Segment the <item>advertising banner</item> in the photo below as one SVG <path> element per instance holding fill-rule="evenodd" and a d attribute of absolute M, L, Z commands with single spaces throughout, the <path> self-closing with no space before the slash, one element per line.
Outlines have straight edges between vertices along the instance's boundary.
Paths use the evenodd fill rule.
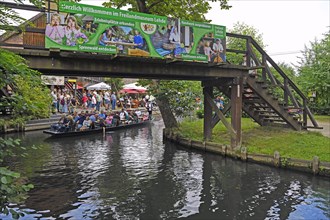
<path fill-rule="evenodd" d="M 188 61 L 207 62 L 225 62 L 225 45 L 226 30 L 224 26 L 215 25 L 204 23 L 183 20 L 161 16 L 121 10 L 60 1 L 59 6 L 60 13 L 53 13 L 49 14 L 45 35 L 45 44 L 46 48 L 59 48 L 62 50 L 68 50 L 98 53 L 118 54 L 126 56 L 139 56 L 172 59 L 177 58 Z"/>
<path fill-rule="evenodd" d="M 64 78 L 64 76 L 53 76 L 41 75 L 41 80 L 47 85 L 61 85 L 63 86 L 65 81 Z"/>

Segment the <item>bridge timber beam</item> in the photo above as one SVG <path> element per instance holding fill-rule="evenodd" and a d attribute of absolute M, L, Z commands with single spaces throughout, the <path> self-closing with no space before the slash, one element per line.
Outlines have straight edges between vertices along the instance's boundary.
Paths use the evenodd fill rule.
<path fill-rule="evenodd" d="M 224 77 L 231 78 L 241 77 L 247 74 L 247 70 L 245 67 L 233 65 L 210 66 L 206 63 L 186 62 L 180 61 L 169 63 L 164 59 L 155 59 L 139 57 L 128 57 L 109 55 L 77 52 L 75 53 L 56 50 L 40 50 L 18 49 L 11 49 L 11 51 L 24 57 L 28 62 L 30 68 L 37 70 L 46 75 L 84 76 L 107 77 L 143 78 L 162 79 L 175 79 L 194 80 L 219 79 Z"/>

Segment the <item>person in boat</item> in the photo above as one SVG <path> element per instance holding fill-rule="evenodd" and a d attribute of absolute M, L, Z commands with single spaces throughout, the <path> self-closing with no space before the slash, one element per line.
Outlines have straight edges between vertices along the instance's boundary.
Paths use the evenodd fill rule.
<path fill-rule="evenodd" d="M 123 108 L 120 113 L 119 116 L 121 121 L 124 121 L 128 119 L 128 115 L 127 111 Z"/>
<path fill-rule="evenodd" d="M 76 112 L 75 110 L 72 116 L 74 121 L 74 123 L 76 123 L 79 117 L 77 110 Z"/>
<path fill-rule="evenodd" d="M 98 125 L 100 127 L 106 127 L 105 119 L 104 119 L 100 117 L 99 116 Z"/>
<path fill-rule="evenodd" d="M 83 131 L 90 129 L 91 124 L 91 120 L 90 120 L 89 116 L 86 116 L 85 120 L 83 122 L 82 127 L 78 130 Z"/>
<path fill-rule="evenodd" d="M 67 117 L 67 121 L 68 121 L 65 125 L 65 132 L 73 131 L 75 128 L 75 124 L 74 119 L 72 115 L 68 115 Z"/>
<path fill-rule="evenodd" d="M 151 120 L 152 118 L 153 103 L 148 99 L 147 98 L 146 108 L 148 112 L 149 116 L 148 119 Z"/>
<path fill-rule="evenodd" d="M 104 112 L 104 110 L 101 110 L 101 112 L 98 116 L 100 117 L 98 118 L 101 118 L 105 120 L 107 116 L 106 115 Z"/>
<path fill-rule="evenodd" d="M 65 125 L 68 121 L 67 122 L 67 118 L 65 114 L 62 114 L 58 122 L 54 124 L 51 125 L 51 130 L 58 131 L 64 131 L 65 127 Z"/>
<path fill-rule="evenodd" d="M 116 113 L 113 117 L 112 121 L 112 125 L 114 126 L 118 126 L 120 123 L 120 117 L 118 113 Z"/>
<path fill-rule="evenodd" d="M 107 118 L 106 116 L 105 122 L 107 126 L 111 126 L 113 117 L 111 114 L 111 112 L 107 112 Z"/>
<path fill-rule="evenodd" d="M 138 123 L 138 116 L 135 111 L 131 111 L 130 114 L 130 120 L 135 123 Z"/>
<path fill-rule="evenodd" d="M 76 122 L 76 129 L 79 130 L 80 130 L 80 129 L 83 125 L 84 120 L 85 122 L 86 117 L 84 112 L 82 111 L 79 116 L 79 117 Z"/>

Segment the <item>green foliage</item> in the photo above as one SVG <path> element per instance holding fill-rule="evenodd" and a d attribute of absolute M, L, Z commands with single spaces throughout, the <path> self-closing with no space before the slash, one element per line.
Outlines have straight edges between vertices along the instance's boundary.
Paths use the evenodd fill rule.
<path fill-rule="evenodd" d="M 7 84 L 10 84 L 14 82 L 14 76 L 17 75 L 27 76 L 32 74 L 35 72 L 34 71 L 28 68 L 24 59 L 21 57 L 13 53 L 6 50 L 0 48 L 0 80 L 1 78 L 0 84 L 0 88 L 1 88 Z"/>
<path fill-rule="evenodd" d="M 196 107 L 196 97 L 201 97 L 202 93 L 202 90 L 200 82 L 194 81 L 172 80 L 165 80 L 159 81 L 159 84 L 155 84 L 148 80 L 139 80 L 139 84 L 143 86 L 148 86 L 148 92 L 153 95 L 158 99 L 166 96 L 169 102 L 170 108 L 176 116 L 182 117 L 189 116 Z"/>
<path fill-rule="evenodd" d="M 8 208 L 8 203 L 18 203 L 26 199 L 28 191 L 33 188 L 33 184 L 26 184 L 26 180 L 21 177 L 19 173 L 11 171 L 6 167 L 4 167 L 4 161 L 9 158 L 16 156 L 14 150 L 18 148 L 20 144 L 20 141 L 16 139 L 16 140 L 10 138 L 6 139 L 0 138 L 0 198 L 0 213 L 3 213 L 7 215 L 10 213 L 12 217 L 16 219 L 25 214 L 23 213 L 19 213 L 12 209 Z M 24 147 L 19 147 L 23 150 L 25 150 Z"/>
<path fill-rule="evenodd" d="M 330 69 L 330 33 L 325 34 L 323 39 L 319 40 L 315 40 L 314 42 L 310 42 L 310 46 L 305 46 L 303 53 L 303 57 L 300 58 L 300 63 L 298 67 L 298 83 L 305 94 L 307 94 L 310 92 L 316 91 L 316 96 L 315 107 L 329 109 L 330 107 Z"/>
<path fill-rule="evenodd" d="M 135 11 L 166 16 L 177 18 L 179 18 L 196 21 L 207 21 L 204 15 L 208 12 L 211 8 L 209 1 L 203 0 L 165 0 L 161 1 L 157 0 L 112 0 L 107 2 L 103 3 L 103 6 L 108 7 L 117 8 L 119 9 L 123 7 L 128 7 L 128 11 Z M 220 9 L 229 9 L 231 6 L 228 5 L 228 0 L 212 0 L 212 2 L 220 2 Z"/>
<path fill-rule="evenodd" d="M 27 19 L 22 18 L 19 13 L 11 8 L 5 7 L 0 1 L 0 30 L 14 30 L 13 26 L 23 23 Z M 38 7 L 41 7 L 44 1 L 42 0 L 31 0 L 27 1 Z M 23 0 L 14 0 L 15 3 L 21 4 L 25 1 Z M 22 27 L 21 25 L 21 29 L 24 29 L 23 25 Z"/>
<path fill-rule="evenodd" d="M 196 115 L 198 119 L 200 119 L 204 118 L 204 110 L 202 109 L 198 109 L 200 110 L 196 110 Z"/>
<path fill-rule="evenodd" d="M 118 93 L 123 87 L 124 83 L 122 78 L 105 78 L 105 82 L 111 86 L 112 91 L 116 91 Z"/>
<path fill-rule="evenodd" d="M 301 131 L 295 131 L 288 129 L 269 127 L 261 127 L 248 118 L 242 118 L 242 131 L 243 139 L 242 144 L 248 147 L 248 152 L 253 153 L 258 153 L 270 155 L 273 155 L 275 151 L 280 152 L 281 157 L 294 158 L 309 160 L 312 160 L 313 156 L 318 156 L 322 162 L 330 162 L 329 143 L 330 139 L 317 132 Z M 180 124 L 180 129 L 181 133 L 184 137 L 201 141 L 203 140 L 203 120 L 190 121 L 186 120 Z M 230 144 L 230 136 L 223 124 L 216 125 L 212 132 L 212 142 L 223 144 Z"/>
<path fill-rule="evenodd" d="M 8 106 L 13 109 L 12 121 L 19 122 L 22 124 L 27 120 L 31 118 L 38 118 L 49 117 L 50 112 L 49 107 L 51 104 L 51 98 L 49 94 L 49 91 L 46 86 L 44 86 L 41 80 L 39 72 L 29 69 L 24 59 L 21 57 L 11 52 L 1 49 L 0 50 L 0 78 L 4 80 L 0 80 L 0 87 L 4 87 L 7 83 L 13 87 L 13 94 L 8 97 L 1 97 L 0 107 Z"/>
<path fill-rule="evenodd" d="M 238 22 L 234 24 L 233 28 L 228 31 L 228 32 L 238 34 L 251 36 L 258 44 L 261 48 L 265 49 L 266 45 L 263 43 L 263 39 L 262 35 L 255 27 L 251 26 L 248 25 L 243 22 L 243 23 Z M 237 38 L 228 38 L 227 43 L 227 49 L 241 50 L 245 51 L 247 50 L 246 45 L 246 40 Z M 227 59 L 230 63 L 235 64 L 237 65 L 242 63 L 243 59 L 242 55 L 244 54 L 237 54 L 227 53 Z M 259 54 L 255 48 L 253 48 L 253 50 L 259 60 L 261 59 L 261 55 Z"/>

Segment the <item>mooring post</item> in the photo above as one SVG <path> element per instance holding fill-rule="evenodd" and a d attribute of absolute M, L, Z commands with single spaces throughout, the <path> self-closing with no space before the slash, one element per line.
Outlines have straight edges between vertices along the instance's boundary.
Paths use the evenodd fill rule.
<path fill-rule="evenodd" d="M 244 87 L 243 86 L 243 79 L 244 78 L 240 77 L 238 78 L 234 78 L 231 90 L 231 104 L 232 102 L 231 113 L 232 117 L 231 120 L 231 124 L 236 133 L 236 135 L 231 137 L 231 145 L 232 149 L 239 149 L 241 146 L 242 141 L 241 128 L 242 107 L 242 95 Z"/>

